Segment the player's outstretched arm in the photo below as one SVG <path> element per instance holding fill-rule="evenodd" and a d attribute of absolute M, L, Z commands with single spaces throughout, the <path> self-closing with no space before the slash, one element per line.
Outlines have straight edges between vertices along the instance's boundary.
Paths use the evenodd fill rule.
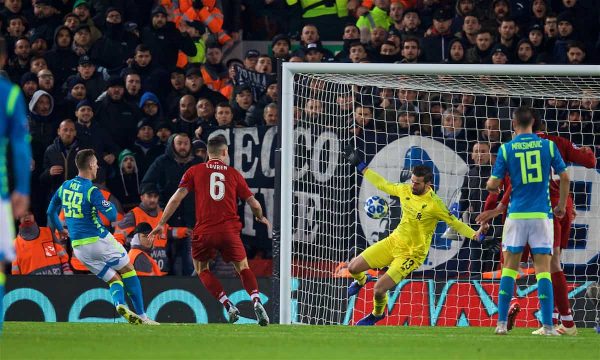
<path fill-rule="evenodd" d="M 359 151 L 350 146 L 347 146 L 344 151 L 345 152 L 344 157 L 349 163 L 357 167 L 358 170 L 364 175 L 366 179 L 370 182 L 378 189 L 392 195 L 396 195 L 398 191 L 396 190 L 397 185 L 388 181 L 382 176 L 371 169 L 369 169 L 362 159 L 362 156 Z"/>
<path fill-rule="evenodd" d="M 180 187 L 171 197 L 168 202 L 163 212 L 163 214 L 156 227 L 150 232 L 149 237 L 153 238 L 162 231 L 165 225 L 176 210 L 179 206 L 182 200 L 186 197 L 188 193 L 188 189 L 184 187 Z"/>

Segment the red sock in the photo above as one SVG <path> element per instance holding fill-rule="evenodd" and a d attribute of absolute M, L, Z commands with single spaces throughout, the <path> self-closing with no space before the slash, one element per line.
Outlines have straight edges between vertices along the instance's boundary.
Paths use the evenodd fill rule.
<path fill-rule="evenodd" d="M 554 299 L 556 307 L 560 315 L 561 323 L 566 327 L 570 327 L 574 326 L 574 324 L 570 305 L 568 297 L 568 293 L 566 279 L 564 274 L 562 271 L 558 271 L 551 274 L 552 283 L 553 287 Z"/>
<path fill-rule="evenodd" d="M 258 286 L 255 276 L 251 269 L 248 268 L 243 270 L 239 273 L 242 283 L 245 289 L 250 296 L 253 302 L 260 301 Z"/>
<path fill-rule="evenodd" d="M 224 305 L 226 309 L 229 309 L 230 303 L 229 299 L 225 293 L 221 284 L 217 277 L 212 274 L 209 270 L 203 270 L 199 275 L 200 280 L 210 293 L 214 297 L 218 300 Z"/>

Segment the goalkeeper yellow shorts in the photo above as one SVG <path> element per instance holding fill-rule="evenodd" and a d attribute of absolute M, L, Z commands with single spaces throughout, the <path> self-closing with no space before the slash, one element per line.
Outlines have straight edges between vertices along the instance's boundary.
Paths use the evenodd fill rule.
<path fill-rule="evenodd" d="M 376 269 L 388 267 L 387 274 L 397 283 L 398 283 L 413 271 L 420 267 L 424 261 L 426 256 L 416 255 L 418 256 L 404 255 L 394 256 L 393 245 L 394 239 L 388 237 L 372 245 L 362 252 L 361 255 L 372 269 Z"/>

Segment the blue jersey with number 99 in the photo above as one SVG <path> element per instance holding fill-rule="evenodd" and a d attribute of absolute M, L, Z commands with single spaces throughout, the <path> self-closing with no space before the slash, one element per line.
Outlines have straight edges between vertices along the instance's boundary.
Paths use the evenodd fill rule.
<path fill-rule="evenodd" d="M 105 237 L 109 232 L 102 224 L 98 216 L 98 211 L 102 212 L 111 222 L 115 221 L 117 213 L 115 206 L 110 202 L 104 199 L 100 190 L 88 179 L 77 176 L 70 180 L 65 181 L 54 194 L 47 212 L 52 222 L 57 229 L 62 231 L 62 226 L 58 218 L 58 214 L 61 208 L 64 212 L 65 220 L 73 246 L 94 242 L 101 237 Z"/>
<path fill-rule="evenodd" d="M 553 168 L 555 173 L 559 174 L 566 170 L 566 166 L 555 143 L 549 140 L 541 138 L 534 134 L 520 134 L 511 141 L 502 145 L 499 149 L 492 173 L 492 178 L 504 179 L 505 174 L 509 173 L 512 189 L 511 197 L 508 209 L 508 217 L 512 219 L 521 219 L 552 218 L 552 210 L 550 201 L 549 184 Z"/>

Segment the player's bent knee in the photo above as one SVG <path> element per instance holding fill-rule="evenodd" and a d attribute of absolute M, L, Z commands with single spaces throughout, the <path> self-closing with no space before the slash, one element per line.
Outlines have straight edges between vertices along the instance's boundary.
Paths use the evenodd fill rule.
<path fill-rule="evenodd" d="M 362 257 L 358 256 L 353 259 L 352 259 L 348 265 L 348 271 L 352 274 L 357 274 L 363 271 L 369 270 L 368 269 L 368 265 L 366 265 L 366 262 Z M 365 265 L 367 266 L 365 269 Z"/>

